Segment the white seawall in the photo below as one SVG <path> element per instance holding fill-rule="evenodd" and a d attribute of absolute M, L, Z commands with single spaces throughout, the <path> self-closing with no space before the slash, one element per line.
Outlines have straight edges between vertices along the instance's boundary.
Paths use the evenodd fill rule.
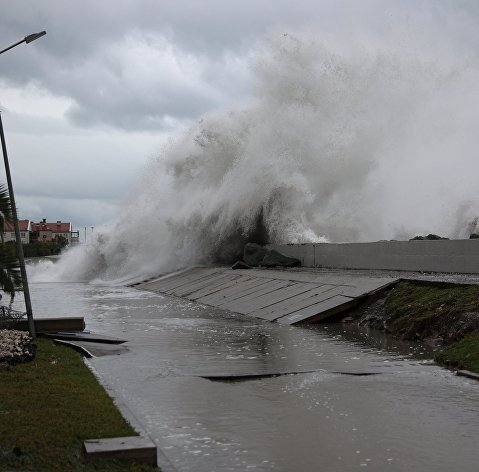
<path fill-rule="evenodd" d="M 363 269 L 374 269 L 457 273 L 479 273 L 479 240 L 466 240 L 385 241 L 362 243 L 320 243 L 273 245 L 269 246 L 285 255 L 300 259 L 304 267 L 317 267 Z"/>

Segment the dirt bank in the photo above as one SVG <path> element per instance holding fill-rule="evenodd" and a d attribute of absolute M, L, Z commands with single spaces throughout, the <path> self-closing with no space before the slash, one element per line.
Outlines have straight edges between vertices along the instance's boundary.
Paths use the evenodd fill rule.
<path fill-rule="evenodd" d="M 359 324 L 386 331 L 399 338 L 407 340 L 419 340 L 431 345 L 443 347 L 441 351 L 436 358 L 437 362 L 459 368 L 466 368 L 479 373 L 479 285 L 460 285 L 444 283 L 432 283 L 417 281 L 402 281 L 386 293 L 384 297 L 356 311 L 352 316 Z"/>

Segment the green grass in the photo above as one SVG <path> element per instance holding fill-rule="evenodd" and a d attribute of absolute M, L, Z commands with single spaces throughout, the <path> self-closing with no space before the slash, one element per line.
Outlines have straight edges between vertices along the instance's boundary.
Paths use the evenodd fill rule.
<path fill-rule="evenodd" d="M 428 313 L 435 313 L 440 307 L 442 314 L 457 313 L 464 311 L 479 311 L 479 286 L 475 285 L 452 286 L 447 284 L 434 286 L 412 282 L 403 281 L 398 284 L 390 294 L 386 301 L 386 309 L 390 312 L 394 312 L 397 318 L 419 311 L 424 315 Z"/>
<path fill-rule="evenodd" d="M 12 370 L 0 371 L 0 470 L 45 471 L 147 471 L 159 470 L 146 465 L 114 460 L 103 461 L 87 464 L 81 456 L 81 448 L 84 440 L 101 438 L 129 436 L 136 435 L 135 431 L 124 419 L 109 397 L 91 372 L 84 364 L 81 356 L 70 348 L 59 346 L 48 340 L 39 338 L 37 342 L 37 353 L 34 361 L 14 366 Z"/>
<path fill-rule="evenodd" d="M 468 370 L 474 372 L 479 373 L 479 333 L 475 333 L 474 335 L 468 336 L 461 341 L 450 346 L 438 354 L 435 359 L 438 363 L 459 369 Z"/>
<path fill-rule="evenodd" d="M 461 285 L 441 284 L 433 285 L 415 282 L 402 281 L 390 293 L 386 299 L 385 308 L 389 315 L 388 319 L 389 325 L 393 332 L 399 332 L 406 333 L 406 338 L 412 337 L 417 333 L 427 335 L 446 329 L 448 325 L 452 325 L 461 313 L 479 311 L 479 285 Z"/>
<path fill-rule="evenodd" d="M 464 369 L 479 373 L 479 331 L 461 331 L 460 314 L 470 312 L 479 312 L 479 285 L 428 284 L 415 281 L 411 282 L 402 281 L 386 296 L 385 309 L 388 314 L 388 326 L 392 333 L 407 339 L 419 338 L 424 339 L 430 336 L 441 336 L 448 345 L 435 358 L 436 362 L 453 368 Z"/>

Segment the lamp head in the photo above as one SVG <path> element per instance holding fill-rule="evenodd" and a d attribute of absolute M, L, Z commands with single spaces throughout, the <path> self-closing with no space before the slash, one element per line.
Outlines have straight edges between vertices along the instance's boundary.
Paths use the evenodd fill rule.
<path fill-rule="evenodd" d="M 31 34 L 25 37 L 24 40 L 27 44 L 45 35 L 46 35 L 46 31 L 42 31 L 38 33 Z"/>

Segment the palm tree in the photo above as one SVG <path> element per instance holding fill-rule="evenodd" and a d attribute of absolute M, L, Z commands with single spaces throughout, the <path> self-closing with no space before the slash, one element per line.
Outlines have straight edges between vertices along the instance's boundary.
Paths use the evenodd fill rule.
<path fill-rule="evenodd" d="M 0 184 L 0 237 L 1 241 L 0 248 L 0 289 L 10 296 L 10 301 L 9 306 L 11 307 L 16 291 L 22 290 L 22 280 L 18 258 L 16 252 L 12 252 L 11 248 L 4 243 L 4 237 L 5 223 L 13 223 L 13 216 L 12 207 L 8 191 L 5 185 Z"/>
<path fill-rule="evenodd" d="M 1 243 L 5 242 L 4 241 L 4 231 L 6 222 L 13 222 L 13 214 L 9 195 L 7 187 L 4 184 L 0 184 L 0 235 Z"/>

